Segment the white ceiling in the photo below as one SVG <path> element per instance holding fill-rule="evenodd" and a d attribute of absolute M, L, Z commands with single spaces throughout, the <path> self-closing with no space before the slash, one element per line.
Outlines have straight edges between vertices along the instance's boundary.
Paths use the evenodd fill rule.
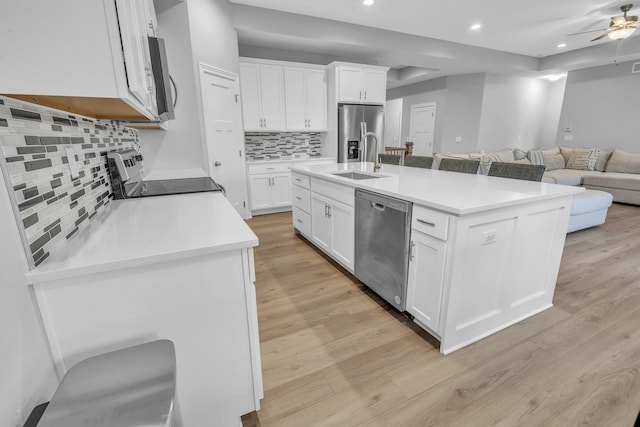
<path fill-rule="evenodd" d="M 612 16 L 621 15 L 619 7 L 629 1 L 593 0 L 539 0 L 525 2 L 514 0 L 378 0 L 371 6 L 362 5 L 362 0 L 229 0 L 234 3 L 253 7 L 235 6 L 239 43 L 254 47 L 317 53 L 344 60 L 350 58 L 400 69 L 410 66 L 425 70 L 421 77 L 407 78 L 402 84 L 446 75 L 468 72 L 496 71 L 504 60 L 503 68 L 527 71 L 562 71 L 610 62 L 640 58 L 640 30 L 623 43 L 619 53 L 617 43 L 605 38 L 595 42 L 589 41 L 605 31 L 568 36 L 572 33 L 606 29 Z M 480 30 L 472 31 L 469 26 L 476 23 L 483 24 Z M 629 14 L 640 15 L 640 3 Z M 264 22 L 280 17 L 277 26 Z M 557 48 L 559 43 L 567 43 L 565 48 Z M 373 29 L 392 31 L 397 33 L 380 32 Z M 272 9 L 267 11 L 255 8 Z"/>

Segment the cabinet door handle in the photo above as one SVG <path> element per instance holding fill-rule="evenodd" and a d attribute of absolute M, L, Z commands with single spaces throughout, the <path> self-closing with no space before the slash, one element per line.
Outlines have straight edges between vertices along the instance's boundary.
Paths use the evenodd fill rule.
<path fill-rule="evenodd" d="M 414 252 L 415 242 L 413 241 L 412 240 L 410 245 L 409 252 L 409 260 L 412 261 L 414 260 Z"/>
<path fill-rule="evenodd" d="M 325 216 L 327 219 L 328 215 L 328 206 L 329 205 L 325 204 Z"/>
<path fill-rule="evenodd" d="M 299 178 L 296 178 L 294 179 L 298 182 L 299 182 L 303 181 Z"/>
<path fill-rule="evenodd" d="M 360 91 L 359 94 L 359 99 L 362 100 L 362 91 Z"/>
<path fill-rule="evenodd" d="M 267 118 L 263 119 L 264 123 L 264 128 L 268 127 L 267 126 L 266 123 L 266 119 Z"/>
<path fill-rule="evenodd" d="M 301 224 L 303 223 L 302 220 L 298 219 L 296 219 L 297 222 Z"/>
<path fill-rule="evenodd" d="M 273 170 L 276 168 L 272 167 L 268 167 L 270 168 L 266 168 L 266 170 Z"/>
<path fill-rule="evenodd" d="M 328 208 L 328 218 L 332 218 L 332 206 L 329 205 Z"/>
<path fill-rule="evenodd" d="M 435 223 L 423 220 L 418 218 L 417 221 L 418 222 L 422 224 L 427 225 L 433 227 L 435 227 Z"/>
<path fill-rule="evenodd" d="M 298 196 L 296 196 L 297 201 L 298 200 L 302 200 L 302 198 Z"/>
<path fill-rule="evenodd" d="M 367 98 L 367 93 L 368 92 L 364 91 L 364 99 L 366 102 Z"/>

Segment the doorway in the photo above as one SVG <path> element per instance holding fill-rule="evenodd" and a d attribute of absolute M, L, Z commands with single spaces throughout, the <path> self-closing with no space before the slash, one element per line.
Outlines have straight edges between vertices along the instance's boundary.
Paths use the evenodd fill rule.
<path fill-rule="evenodd" d="M 203 120 L 205 128 L 206 148 L 208 169 L 211 177 L 225 188 L 227 198 L 241 216 L 246 219 L 250 217 L 247 202 L 247 190 L 244 141 L 244 134 L 242 126 L 238 76 L 230 72 L 203 64 L 199 64 L 203 107 Z"/>
<path fill-rule="evenodd" d="M 414 142 L 413 154 L 425 156 L 433 156 L 433 150 L 436 103 L 431 101 L 430 103 L 416 104 L 411 106 L 410 121 L 410 140 Z"/>

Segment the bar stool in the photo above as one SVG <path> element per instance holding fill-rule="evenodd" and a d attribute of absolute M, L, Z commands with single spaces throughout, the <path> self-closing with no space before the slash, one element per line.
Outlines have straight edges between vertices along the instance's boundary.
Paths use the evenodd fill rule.
<path fill-rule="evenodd" d="M 383 164 L 400 165 L 402 160 L 403 156 L 394 154 L 378 154 L 378 156 L 379 162 Z"/>
<path fill-rule="evenodd" d="M 489 171 L 488 175 L 491 176 L 501 177 L 524 180 L 541 182 L 545 169 L 545 165 L 535 165 L 514 163 L 502 162 L 492 162 Z"/>
<path fill-rule="evenodd" d="M 440 160 L 439 169 L 440 170 L 472 174 L 477 174 L 478 169 L 480 164 L 479 160 L 453 159 L 451 158 L 444 158 Z"/>
<path fill-rule="evenodd" d="M 91 357 L 80 362 L 67 371 L 40 420 L 37 427 L 82 427 L 90 425 L 96 427 L 181 427 L 182 423 L 177 402 L 176 389 L 176 361 L 174 344 L 168 340 L 159 340 Z"/>
<path fill-rule="evenodd" d="M 409 156 L 404 158 L 404 166 L 423 168 L 430 169 L 432 166 L 434 158 L 429 156 Z"/>

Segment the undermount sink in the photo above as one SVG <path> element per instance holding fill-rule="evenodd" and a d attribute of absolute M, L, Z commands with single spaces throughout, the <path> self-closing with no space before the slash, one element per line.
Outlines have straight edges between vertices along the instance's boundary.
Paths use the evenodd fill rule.
<path fill-rule="evenodd" d="M 351 171 L 347 172 L 337 172 L 331 173 L 334 175 L 355 180 L 361 180 L 365 179 L 380 178 L 385 176 L 383 175 L 373 174 L 358 172 Z"/>

